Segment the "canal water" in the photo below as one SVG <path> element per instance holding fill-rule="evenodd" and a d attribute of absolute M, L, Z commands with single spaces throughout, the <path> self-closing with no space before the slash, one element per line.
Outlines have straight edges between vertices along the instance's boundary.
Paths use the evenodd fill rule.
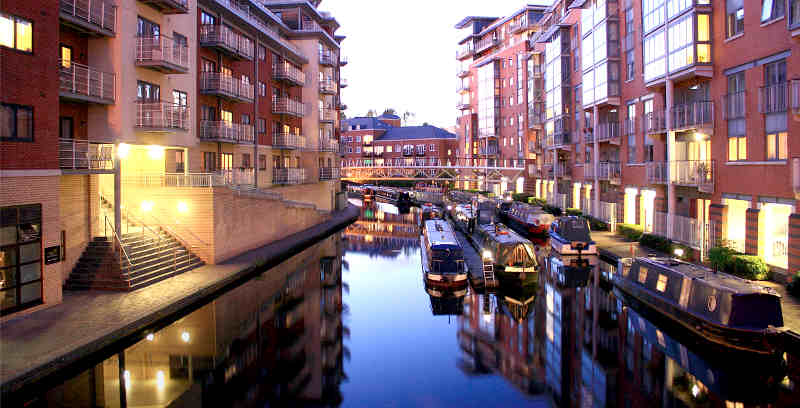
<path fill-rule="evenodd" d="M 490 293 L 471 289 L 448 292 L 425 287 L 420 267 L 419 214 L 414 208 L 404 214 L 392 205 L 375 203 L 362 206 L 360 219 L 346 229 L 207 304 L 104 351 L 75 372 L 53 380 L 21 402 L 31 407 L 264 407 L 268 406 L 417 407 L 521 407 L 525 406 L 604 407 L 697 407 L 800 406 L 800 356 L 788 352 L 779 358 L 762 358 L 720 349 L 617 297 L 607 278 L 614 266 L 596 257 L 562 258 L 541 251 L 542 270 L 536 283 L 524 287 L 506 283 Z"/>

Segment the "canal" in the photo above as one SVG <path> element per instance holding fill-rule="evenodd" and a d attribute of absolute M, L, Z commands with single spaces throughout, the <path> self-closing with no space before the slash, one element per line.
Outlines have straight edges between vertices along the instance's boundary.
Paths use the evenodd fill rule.
<path fill-rule="evenodd" d="M 60 378 L 52 379 L 36 393 L 17 401 L 21 406 L 95 407 L 262 407 L 267 406 L 422 407 L 473 406 L 700 407 L 799 406 L 800 354 L 787 353 L 779 358 L 764 358 L 720 349 L 617 297 L 607 278 L 615 266 L 596 257 L 565 259 L 541 251 L 542 270 L 536 283 L 523 287 L 504 283 L 489 293 L 471 289 L 448 292 L 425 287 L 420 267 L 419 214 L 415 209 L 403 214 L 394 206 L 380 203 L 362 206 L 360 219 L 344 230 L 199 308 L 168 319 L 135 339 L 124 339 Z"/>

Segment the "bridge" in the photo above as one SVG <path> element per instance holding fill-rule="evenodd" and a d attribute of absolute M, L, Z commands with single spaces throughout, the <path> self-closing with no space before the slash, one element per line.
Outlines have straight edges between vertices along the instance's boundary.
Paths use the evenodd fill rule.
<path fill-rule="evenodd" d="M 512 181 L 519 177 L 525 169 L 521 161 L 515 161 L 511 167 L 498 166 L 494 164 L 490 166 L 485 164 L 485 160 L 469 158 L 455 158 L 444 163 L 438 161 L 405 159 L 402 163 L 391 163 L 367 165 L 359 164 L 354 166 L 343 164 L 341 171 L 341 180 L 359 182 L 365 181 L 400 180 L 437 181 L 458 181 L 499 183 L 503 181 Z M 484 161 L 484 165 L 480 165 L 480 161 Z"/>

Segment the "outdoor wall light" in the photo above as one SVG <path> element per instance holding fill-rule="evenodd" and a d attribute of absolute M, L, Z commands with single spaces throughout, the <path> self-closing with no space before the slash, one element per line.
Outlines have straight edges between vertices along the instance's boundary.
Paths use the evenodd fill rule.
<path fill-rule="evenodd" d="M 705 134 L 700 132 L 695 132 L 694 135 L 695 140 L 698 141 L 702 141 L 706 139 L 708 135 Z"/>
<path fill-rule="evenodd" d="M 125 370 L 123 374 L 123 380 L 126 386 L 130 384 L 131 376 L 129 371 L 127 370 Z"/>
<path fill-rule="evenodd" d="M 146 340 L 149 341 L 153 341 L 154 339 L 154 334 L 152 333 L 148 334 L 147 333 Z"/>
<path fill-rule="evenodd" d="M 681 248 L 677 248 L 674 250 L 674 254 L 679 258 L 681 258 L 684 254 L 684 250 Z"/>
<path fill-rule="evenodd" d="M 158 389 L 163 389 L 165 386 L 165 375 L 163 371 L 159 370 L 156 374 L 156 384 Z"/>
<path fill-rule="evenodd" d="M 181 338 L 182 340 L 187 343 L 189 342 L 191 338 L 189 332 L 185 331 L 183 333 L 182 331 Z"/>
<path fill-rule="evenodd" d="M 141 202 L 141 210 L 144 212 L 148 212 L 152 210 L 154 206 L 154 204 L 152 201 L 146 200 Z"/>
<path fill-rule="evenodd" d="M 179 201 L 177 205 L 177 208 L 178 212 L 184 214 L 188 212 L 189 211 L 188 204 L 184 201 Z"/>
<path fill-rule="evenodd" d="M 482 254 L 484 259 L 491 259 L 492 255 L 492 253 L 488 250 L 484 250 Z"/>
<path fill-rule="evenodd" d="M 130 147 L 129 145 L 124 143 L 120 143 L 117 148 L 117 154 L 120 159 L 126 159 L 130 151 Z"/>

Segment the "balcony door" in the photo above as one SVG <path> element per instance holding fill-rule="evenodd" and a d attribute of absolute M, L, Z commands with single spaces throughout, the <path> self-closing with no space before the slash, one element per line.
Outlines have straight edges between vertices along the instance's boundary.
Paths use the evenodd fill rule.
<path fill-rule="evenodd" d="M 138 17 L 137 22 L 137 36 L 142 37 L 149 37 L 158 38 L 160 35 L 160 25 L 141 17 Z"/>
<path fill-rule="evenodd" d="M 62 139 L 74 139 L 74 122 L 72 117 L 60 117 L 59 128 L 59 134 Z"/>

